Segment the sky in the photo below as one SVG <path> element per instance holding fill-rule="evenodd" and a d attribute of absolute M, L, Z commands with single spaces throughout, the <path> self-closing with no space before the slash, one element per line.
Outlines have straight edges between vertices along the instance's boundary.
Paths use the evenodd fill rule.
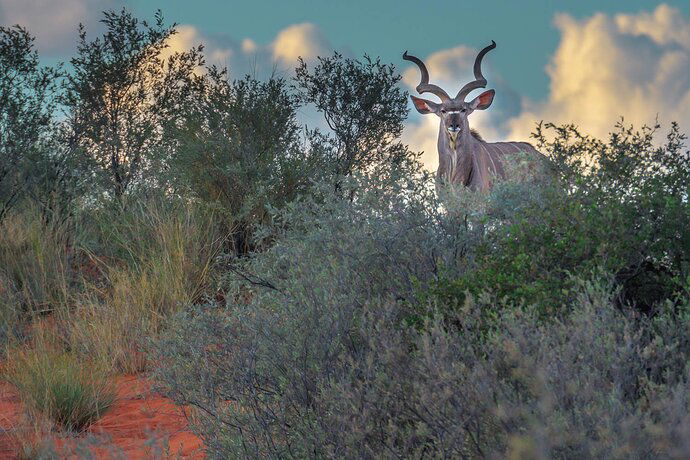
<path fill-rule="evenodd" d="M 620 117 L 636 125 L 653 123 L 656 116 L 666 129 L 672 119 L 679 122 L 683 131 L 690 134 L 690 1 L 657 2 L 636 0 L 617 1 L 577 0 L 482 1 L 412 0 L 319 0 L 225 0 L 0 0 L 0 25 L 23 24 L 37 37 L 37 46 L 48 64 L 69 59 L 75 48 L 77 23 L 84 23 L 90 36 L 98 34 L 100 11 L 125 6 L 142 18 L 151 18 L 156 9 L 161 9 L 167 21 L 178 23 L 179 32 L 170 43 L 173 50 L 182 50 L 204 42 L 208 62 L 227 65 L 235 78 L 250 73 L 262 78 L 274 71 L 289 78 L 299 55 L 309 61 L 336 50 L 350 57 L 361 57 L 364 53 L 394 64 L 403 74 L 403 86 L 413 94 L 420 75 L 414 66 L 400 58 L 405 49 L 425 60 L 433 81 L 453 94 L 470 79 L 475 53 L 494 39 L 499 46 L 484 58 L 484 73 L 497 95 L 490 109 L 472 114 L 469 122 L 488 140 L 527 140 L 537 121 L 574 122 L 591 135 L 605 137 Z M 435 170 L 438 117 L 417 115 L 410 103 L 411 113 L 402 139 L 417 150 L 424 150 L 424 163 Z"/>

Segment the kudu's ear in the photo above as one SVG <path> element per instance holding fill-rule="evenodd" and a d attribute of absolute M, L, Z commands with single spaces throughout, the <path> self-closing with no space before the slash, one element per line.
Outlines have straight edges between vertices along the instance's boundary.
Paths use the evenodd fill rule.
<path fill-rule="evenodd" d="M 439 107 L 440 109 L 440 104 L 420 98 L 414 96 L 410 96 L 418 112 L 422 114 L 434 113 L 438 113 Z"/>
<path fill-rule="evenodd" d="M 492 103 L 495 94 L 495 90 L 491 89 L 484 92 L 471 101 L 470 105 L 473 110 L 483 110 L 488 108 Z"/>

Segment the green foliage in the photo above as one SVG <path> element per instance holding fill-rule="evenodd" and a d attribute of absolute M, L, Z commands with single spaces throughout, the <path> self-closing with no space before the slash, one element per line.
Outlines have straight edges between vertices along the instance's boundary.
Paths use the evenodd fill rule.
<path fill-rule="evenodd" d="M 275 295 L 276 302 L 263 301 L 222 311 L 209 308 L 182 314 L 157 347 L 156 356 L 165 364 L 156 371 L 168 394 L 179 402 L 196 406 L 194 430 L 204 439 L 209 455 L 220 458 L 262 455 L 292 458 L 317 457 L 470 457 L 495 456 L 627 458 L 633 452 L 641 457 L 674 456 L 686 448 L 684 437 L 690 431 L 687 340 L 682 329 L 687 327 L 687 301 L 682 305 L 684 315 L 668 314 L 662 324 L 653 325 L 621 312 L 614 304 L 615 293 L 605 281 L 578 284 L 570 318 L 544 326 L 534 315 L 498 308 L 485 301 L 468 300 L 451 320 L 461 327 L 446 329 L 447 315 L 432 314 L 421 329 L 401 328 L 403 309 L 391 301 L 361 305 L 343 297 L 320 309 L 324 297 L 318 290 L 309 304 L 309 293 L 298 295 L 292 286 Z M 483 310 L 499 311 L 493 331 L 478 341 L 478 331 L 487 330 Z M 338 280 L 320 288 L 329 290 L 344 280 Z M 301 309 L 288 304 L 302 299 Z M 278 304 L 279 295 L 288 300 Z"/>
<path fill-rule="evenodd" d="M 156 361 L 170 364 L 158 370 L 178 384 L 188 377 L 185 362 L 198 362 L 205 343 L 217 343 L 225 350 L 233 349 L 237 352 L 222 369 L 198 368 L 210 384 L 204 388 L 191 384 L 184 384 L 186 392 L 173 395 L 201 404 L 225 405 L 224 401 L 210 402 L 206 390 L 227 392 L 239 407 L 251 407 L 259 417 L 254 419 L 243 408 L 229 416 L 237 423 L 258 434 L 259 424 L 268 423 L 272 429 L 283 429 L 270 420 L 272 411 L 285 411 L 295 427 L 290 436 L 301 437 L 309 434 L 309 429 L 299 419 L 308 424 L 312 416 L 300 409 L 305 401 L 317 397 L 324 375 L 344 365 L 337 359 L 345 341 L 360 339 L 348 335 L 348 328 L 359 322 L 358 310 L 379 297 L 410 297 L 414 289 L 410 279 L 432 277 L 436 260 L 431 255 L 436 244 L 426 232 L 439 232 L 432 206 L 425 206 L 433 199 L 425 183 L 411 178 L 408 171 L 401 171 L 392 183 L 375 175 L 353 178 L 342 183 L 346 194 L 367 184 L 372 188 L 371 193 L 360 193 L 355 200 L 343 200 L 328 182 L 316 188 L 313 196 L 289 206 L 276 217 L 277 242 L 267 252 L 244 265 L 234 267 L 250 284 L 229 281 L 228 299 L 238 298 L 248 289 L 252 290 L 252 302 L 247 305 L 228 304 L 228 311 L 208 316 L 199 324 L 185 314 L 166 331 L 176 339 L 162 342 Z M 200 428 L 210 437 L 226 435 L 217 418 L 203 419 Z M 263 449 L 255 445 L 242 454 L 223 444 L 219 455 L 254 455 Z M 186 352 L 179 349 L 177 340 L 188 340 L 194 337 Z M 264 389 L 255 393 L 253 375 Z M 265 289 L 253 290 L 254 284 L 269 286 Z M 188 324 L 198 332 L 192 332 L 179 324 Z M 213 340 L 208 335 L 207 327 L 213 327 Z M 298 388 L 289 387 L 298 380 L 302 382 Z M 294 456 L 309 454 L 300 449 Z M 290 393 L 281 400 L 284 389 Z M 234 377 L 225 372 L 232 368 Z M 231 443 L 228 438 L 217 442 Z"/>
<path fill-rule="evenodd" d="M 574 127 L 554 128 L 558 136 L 548 143 L 542 130 L 538 132 L 539 141 L 552 158 L 549 174 L 555 174 L 556 179 L 538 184 L 538 192 L 532 191 L 515 200 L 526 188 L 510 183 L 498 184 L 481 205 L 489 211 L 470 217 L 470 224 L 485 228 L 485 235 L 474 245 L 470 268 L 459 274 L 451 272 L 440 277 L 421 297 L 436 298 L 445 303 L 462 303 L 466 293 L 476 295 L 486 291 L 511 304 L 534 307 L 545 317 L 550 317 L 572 298 L 572 277 L 599 268 L 615 275 L 622 289 L 620 301 L 648 312 L 665 299 L 673 299 L 690 272 L 690 207 L 687 202 L 690 189 L 690 161 L 688 152 L 683 150 L 682 137 L 674 124 L 664 145 L 656 147 L 653 141 L 654 131 L 646 128 L 638 133 L 620 125 L 607 144 L 579 134 Z"/>
<path fill-rule="evenodd" d="M 22 199 L 36 182 L 40 180 L 41 168 L 48 160 L 48 140 L 52 131 L 55 106 L 56 78 L 60 75 L 55 69 L 39 67 L 38 53 L 33 47 L 34 39 L 27 30 L 19 26 L 12 27 L 0 27 L 0 221 Z"/>
<path fill-rule="evenodd" d="M 174 26 L 165 28 L 162 15 L 158 12 L 152 25 L 135 17 L 124 9 L 119 12 L 104 11 L 102 22 L 107 30 L 102 37 L 89 41 L 84 28 L 80 26 L 77 54 L 71 61 L 73 72 L 68 75 L 63 102 L 69 111 L 69 131 L 70 146 L 92 162 L 87 172 L 96 175 L 107 192 L 119 199 L 130 188 L 143 179 L 153 180 L 157 172 L 155 160 L 166 145 L 166 139 L 163 135 L 163 125 L 176 119 L 176 115 L 198 88 L 198 78 L 194 72 L 203 62 L 201 47 L 174 54 L 166 59 L 162 53 L 168 45 L 167 40 L 176 33 Z"/>
<path fill-rule="evenodd" d="M 363 61 L 341 57 L 337 52 L 330 57 L 318 57 L 318 64 L 310 71 L 303 59 L 297 68 L 295 80 L 303 102 L 314 105 L 323 115 L 334 136 L 332 158 L 328 168 L 338 176 L 345 176 L 377 166 L 406 161 L 410 154 L 406 146 L 398 141 L 403 129 L 403 123 L 407 115 L 407 94 L 397 86 L 401 78 L 392 65 L 387 65 L 366 56 Z"/>
<path fill-rule="evenodd" d="M 71 431 L 81 431 L 104 414 L 113 403 L 116 397 L 114 389 L 108 381 L 105 373 L 92 363 L 85 362 L 77 356 L 54 350 L 45 344 L 34 349 L 18 350 L 13 353 L 11 362 L 6 371 L 6 377 L 18 390 L 23 400 L 31 409 L 44 416 L 62 428 Z"/>
<path fill-rule="evenodd" d="M 690 205 L 690 155 L 675 124 L 661 146 L 653 139 L 658 127 L 635 130 L 621 123 L 605 142 L 580 134 L 574 126 L 539 125 L 535 138 L 549 158 L 542 166 L 520 156 L 508 166 L 509 180 L 498 181 L 489 193 L 439 188 L 441 197 L 408 148 L 399 142 L 408 105 L 393 67 L 369 58 L 321 57 L 312 69 L 301 60 L 292 85 L 281 79 L 228 81 L 227 69 L 204 69 L 201 47 L 166 57 L 165 47 L 176 27 L 165 27 L 160 12 L 152 25 L 125 11 L 103 13 L 104 35 L 89 41 L 83 28 L 61 100 L 68 115 L 63 124 L 53 121 L 56 70 L 40 69 L 30 34 L 21 28 L 0 29 L 0 338 L 5 342 L 41 313 L 51 312 L 61 339 L 8 353 L 8 375 L 32 410 L 71 430 L 82 430 L 112 404 L 114 395 L 103 368 L 128 373 L 154 369 L 163 391 L 180 403 L 195 406 L 192 422 L 212 458 L 558 457 L 575 458 L 681 457 L 690 447 L 690 303 Z M 330 133 L 303 129 L 295 118 L 303 103 L 324 115 Z"/>
<path fill-rule="evenodd" d="M 309 195 L 288 205 L 270 220 L 273 246 L 242 261 L 231 260 L 226 307 L 198 306 L 179 314 L 157 343 L 154 354 L 163 391 L 177 401 L 197 407 L 194 426 L 212 456 L 329 457 L 604 457 L 609 458 L 671 456 L 683 451 L 688 430 L 690 351 L 685 335 L 688 315 L 685 232 L 687 194 L 671 195 L 686 154 L 676 148 L 676 163 L 668 162 L 655 179 L 670 188 L 627 187 L 637 198 L 630 201 L 590 171 L 579 176 L 558 174 L 566 165 L 557 157 L 543 171 L 517 162 L 517 180 L 499 181 L 488 195 L 461 189 L 445 196 L 442 204 L 431 192 L 430 178 L 406 168 L 393 168 L 388 176 L 355 174 L 335 190 L 328 182 L 314 187 Z M 641 204 L 660 199 L 670 205 L 647 220 Z M 631 266 L 647 272 L 654 294 L 628 273 Z M 625 148 L 639 148 L 636 137 Z M 639 309 L 620 308 L 628 302 Z"/>
<path fill-rule="evenodd" d="M 170 160 L 170 184 L 181 194 L 194 196 L 221 213 L 232 236 L 235 250 L 244 254 L 249 248 L 251 234 L 257 226 L 267 221 L 269 207 L 280 208 L 304 192 L 320 174 L 323 157 L 316 145 L 308 146 L 300 142 L 299 127 L 295 119 L 298 106 L 285 81 L 278 79 L 261 82 L 248 78 L 232 82 L 228 81 L 226 71 L 213 68 L 205 78 L 205 92 L 181 113 L 182 123 L 170 127 L 170 137 L 177 140 L 175 153 Z"/>

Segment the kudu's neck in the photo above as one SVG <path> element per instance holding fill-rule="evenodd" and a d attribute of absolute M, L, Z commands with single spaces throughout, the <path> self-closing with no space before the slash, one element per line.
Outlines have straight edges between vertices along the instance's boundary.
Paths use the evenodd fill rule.
<path fill-rule="evenodd" d="M 462 184 L 468 186 L 471 181 L 473 168 L 476 162 L 474 156 L 480 142 L 474 137 L 469 129 L 462 129 L 454 141 L 441 123 L 438 140 L 439 162 L 439 168 L 437 172 L 437 177 L 447 183 Z"/>

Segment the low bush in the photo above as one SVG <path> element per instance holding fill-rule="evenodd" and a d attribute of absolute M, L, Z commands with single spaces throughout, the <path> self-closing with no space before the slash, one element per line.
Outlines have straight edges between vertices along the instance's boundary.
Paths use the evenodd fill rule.
<path fill-rule="evenodd" d="M 393 300 L 360 306 L 340 301 L 336 308 L 319 308 L 318 301 L 301 303 L 302 310 L 274 304 L 271 308 L 234 306 L 233 311 L 200 310 L 182 315 L 156 349 L 162 365 L 157 372 L 169 395 L 180 403 L 195 405 L 194 430 L 203 438 L 210 457 L 221 458 L 242 456 L 307 457 L 483 457 L 488 456 L 593 458 L 672 457 L 684 451 L 690 428 L 690 366 L 686 335 L 688 303 L 684 303 L 682 316 L 669 311 L 663 323 L 654 326 L 622 312 L 613 303 L 616 292 L 602 282 L 579 283 L 570 318 L 545 326 L 533 315 L 503 308 L 491 333 L 487 334 L 483 310 L 495 306 L 468 298 L 453 321 L 462 327 L 450 330 L 444 326 L 447 316 L 431 316 L 420 329 L 401 327 L 403 311 Z"/>

